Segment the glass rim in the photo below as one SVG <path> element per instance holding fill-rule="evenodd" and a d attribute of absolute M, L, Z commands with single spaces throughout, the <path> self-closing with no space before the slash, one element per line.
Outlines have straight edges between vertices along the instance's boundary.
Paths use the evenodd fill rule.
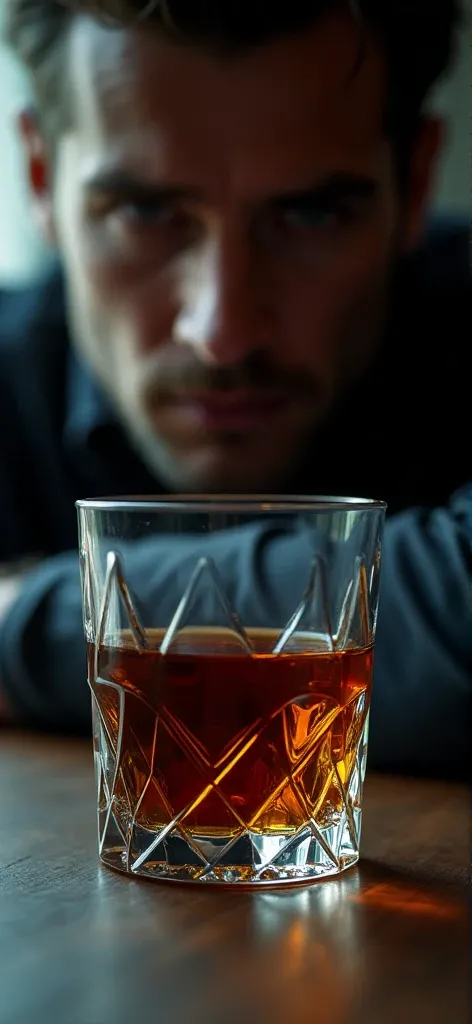
<path fill-rule="evenodd" d="M 277 495 L 211 494 L 170 494 L 158 495 L 103 497 L 91 499 L 80 499 L 75 502 L 76 508 L 81 511 L 131 512 L 160 512 L 203 513 L 286 512 L 355 512 L 360 511 L 378 512 L 387 510 L 387 502 L 369 498 L 326 496 L 322 495 L 306 496 Z"/>

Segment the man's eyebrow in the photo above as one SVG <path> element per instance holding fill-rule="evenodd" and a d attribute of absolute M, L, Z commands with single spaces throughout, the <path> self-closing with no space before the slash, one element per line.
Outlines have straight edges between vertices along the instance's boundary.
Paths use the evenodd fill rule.
<path fill-rule="evenodd" d="M 116 199 L 125 201 L 131 199 L 165 204 L 184 200 L 197 200 L 203 198 L 199 190 L 178 184 L 174 185 L 153 183 L 124 170 L 102 170 L 83 180 L 83 188 L 89 196 L 110 196 Z M 333 174 L 325 179 L 295 190 L 280 191 L 264 199 L 264 203 L 284 209 L 305 203 L 326 204 L 353 201 L 365 202 L 375 197 L 379 189 L 379 182 L 372 177 L 350 174 Z"/>
<path fill-rule="evenodd" d="M 376 179 L 366 176 L 346 174 L 338 174 L 330 176 L 325 180 L 304 188 L 276 195 L 270 200 L 273 204 L 281 208 L 291 207 L 305 203 L 313 203 L 326 204 L 339 202 L 354 201 L 365 202 L 375 198 L 379 190 L 379 183 Z"/>
<path fill-rule="evenodd" d="M 86 193 L 92 196 L 103 195 L 125 200 L 131 198 L 164 203 L 184 199 L 194 199 L 198 197 L 198 192 L 185 186 L 175 185 L 155 184 L 140 178 L 130 173 L 119 170 L 111 170 L 98 172 L 83 181 L 83 187 Z"/>

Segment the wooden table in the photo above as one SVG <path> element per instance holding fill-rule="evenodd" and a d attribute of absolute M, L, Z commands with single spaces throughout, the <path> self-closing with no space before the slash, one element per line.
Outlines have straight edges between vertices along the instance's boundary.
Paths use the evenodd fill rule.
<path fill-rule="evenodd" d="M 467 789 L 451 784 L 370 776 L 366 785 L 363 862 L 341 878 L 302 889 L 258 893 L 213 891 L 126 879 L 101 867 L 97 860 L 90 745 L 5 733 L 0 736 L 0 1024 L 188 1024 L 424 1024 L 467 1024 L 470 1020 L 467 902 L 470 853 L 470 804 Z"/>

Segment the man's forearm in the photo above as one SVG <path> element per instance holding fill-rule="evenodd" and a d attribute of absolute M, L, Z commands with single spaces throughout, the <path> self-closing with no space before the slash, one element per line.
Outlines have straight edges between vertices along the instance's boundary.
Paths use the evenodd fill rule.
<path fill-rule="evenodd" d="M 10 600 L 5 602 L 3 618 L 0 622 L 0 688 L 3 695 L 4 710 L 22 725 L 64 732 L 85 732 L 90 726 L 90 701 L 86 684 L 85 657 L 82 623 L 79 567 L 77 553 L 69 553 L 45 561 L 33 570 L 17 580 L 17 586 L 9 589 Z"/>
<path fill-rule="evenodd" d="M 8 575 L 8 569 L 2 570 L 0 567 L 0 625 L 5 616 L 14 602 L 20 590 L 23 576 L 23 572 L 19 572 Z M 13 716 L 11 707 L 2 688 L 2 682 L 0 677 L 0 724 L 11 720 Z"/>
<path fill-rule="evenodd" d="M 5 616 L 11 605 L 15 599 L 21 587 L 22 574 L 15 574 L 11 576 L 3 576 L 0 572 L 0 623 Z"/>
<path fill-rule="evenodd" d="M 384 544 L 379 618 L 377 633 L 371 721 L 370 756 L 375 768 L 470 777 L 470 726 L 472 707 L 472 535 L 471 531 L 472 489 L 471 485 L 454 496 L 448 508 L 409 511 L 393 518 L 387 526 Z"/>

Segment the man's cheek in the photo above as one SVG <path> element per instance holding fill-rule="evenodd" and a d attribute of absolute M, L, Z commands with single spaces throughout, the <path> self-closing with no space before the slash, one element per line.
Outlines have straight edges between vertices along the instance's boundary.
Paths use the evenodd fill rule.
<path fill-rule="evenodd" d="M 74 288 L 79 298 L 79 304 L 99 329 L 101 335 L 106 334 L 113 344 L 123 348 L 123 338 L 128 339 L 126 349 L 138 351 L 146 346 L 146 339 L 152 332 L 153 317 L 150 308 L 137 298 L 130 274 L 121 265 L 92 260 L 80 267 L 80 274 L 72 274 Z"/>
<path fill-rule="evenodd" d="M 101 301 L 125 306 L 137 285 L 137 280 L 135 270 L 131 265 L 110 256 L 105 259 L 101 252 L 87 253 L 81 265 L 90 289 Z"/>
<path fill-rule="evenodd" d="M 342 290 L 327 288 L 324 292 L 318 289 L 307 296 L 305 302 L 293 307 L 293 316 L 285 320 L 285 333 L 287 353 L 294 361 L 315 372 L 329 373 L 330 364 L 333 359 L 340 326 L 345 321 L 352 306 L 354 289 L 346 289 Z"/>
<path fill-rule="evenodd" d="M 358 271 L 350 280 L 343 281 L 343 287 L 331 291 L 319 302 L 312 326 L 311 365 L 324 381 L 325 387 L 333 393 L 346 374 L 357 376 L 358 368 L 364 364 L 375 344 L 374 337 L 382 316 L 384 305 L 384 293 L 383 278 L 369 270 L 361 276 Z"/>

